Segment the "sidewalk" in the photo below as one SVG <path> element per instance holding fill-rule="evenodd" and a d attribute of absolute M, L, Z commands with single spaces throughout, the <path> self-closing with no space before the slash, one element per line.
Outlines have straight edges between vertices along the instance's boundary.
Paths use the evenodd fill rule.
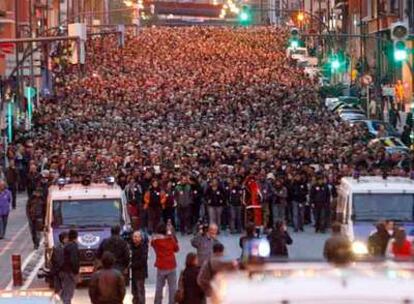
<path fill-rule="evenodd" d="M 26 257 L 33 251 L 33 247 L 26 217 L 25 207 L 27 198 L 26 194 L 17 194 L 17 208 L 11 211 L 9 215 L 5 239 L 0 240 L 0 289 L 6 288 L 11 278 L 11 256 L 14 254 L 21 254 L 22 265 Z"/>

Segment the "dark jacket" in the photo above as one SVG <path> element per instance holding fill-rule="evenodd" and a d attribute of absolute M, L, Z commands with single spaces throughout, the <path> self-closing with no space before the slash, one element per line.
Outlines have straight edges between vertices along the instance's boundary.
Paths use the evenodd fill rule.
<path fill-rule="evenodd" d="M 78 274 L 80 266 L 79 261 L 79 253 L 78 244 L 75 242 L 68 242 L 64 247 L 64 261 L 62 269 L 65 272 L 69 273 Z"/>
<path fill-rule="evenodd" d="M 58 273 L 62 270 L 64 263 L 64 245 L 60 243 L 54 247 L 52 252 L 51 261 L 51 265 L 50 274 L 54 276 L 59 274 Z"/>
<path fill-rule="evenodd" d="M 142 280 L 148 277 L 148 262 L 147 264 L 148 256 L 148 242 L 143 240 L 138 246 L 134 244 L 131 244 L 131 268 L 132 274 L 136 279 L 140 279 Z"/>
<path fill-rule="evenodd" d="M 44 217 L 44 202 L 42 198 L 43 197 L 39 197 L 33 196 L 27 201 L 26 208 L 26 214 L 28 218 L 32 221 L 36 221 L 38 219 L 43 219 Z"/>
<path fill-rule="evenodd" d="M 7 184 L 10 188 L 15 187 L 16 187 L 17 183 L 18 183 L 19 175 L 18 171 L 16 168 L 8 167 L 5 172 L 5 176 Z"/>
<path fill-rule="evenodd" d="M 183 285 L 184 289 L 184 299 L 182 304 L 201 304 L 205 303 L 205 298 L 204 293 L 200 287 L 197 283 L 197 278 L 200 271 L 200 267 L 194 266 L 190 266 L 185 269 L 182 274 Z"/>
<path fill-rule="evenodd" d="M 103 252 L 107 251 L 111 252 L 115 257 L 115 261 L 114 268 L 119 269 L 117 270 L 123 271 L 129 266 L 130 260 L 130 253 L 128 243 L 119 236 L 111 236 L 103 241 L 100 245 L 97 256 L 102 259 Z"/>
<path fill-rule="evenodd" d="M 207 202 L 208 206 L 216 207 L 220 207 L 225 205 L 225 191 L 220 187 L 214 190 L 212 187 L 208 187 L 205 194 L 205 198 Z"/>
<path fill-rule="evenodd" d="M 269 234 L 267 238 L 268 238 L 270 245 L 271 252 L 271 256 L 289 257 L 288 256 L 288 250 L 287 245 L 289 245 L 293 243 L 293 241 L 289 234 L 285 231 L 283 232 L 274 230 Z"/>
<path fill-rule="evenodd" d="M 315 185 L 311 187 L 310 194 L 310 203 L 315 205 L 315 208 L 325 208 L 329 207 L 330 199 L 330 192 L 328 186 L 325 184 L 321 185 Z"/>
<path fill-rule="evenodd" d="M 242 204 L 242 202 L 243 190 L 241 186 L 233 186 L 235 187 L 230 187 L 229 192 L 229 204 L 232 206 L 241 206 Z"/>
<path fill-rule="evenodd" d="M 369 236 L 368 241 L 368 250 L 370 255 L 377 257 L 384 257 L 386 252 L 387 247 L 390 239 L 391 238 L 388 232 L 386 231 L 380 232 L 378 231 Z"/>
<path fill-rule="evenodd" d="M 289 190 L 290 198 L 293 202 L 294 201 L 301 203 L 305 203 L 306 201 L 306 196 L 308 192 L 307 186 L 306 183 L 296 182 L 294 182 L 290 185 Z"/>
<path fill-rule="evenodd" d="M 126 293 L 125 283 L 122 273 L 115 269 L 102 269 L 94 273 L 89 284 L 89 296 L 92 304 L 122 304 Z"/>

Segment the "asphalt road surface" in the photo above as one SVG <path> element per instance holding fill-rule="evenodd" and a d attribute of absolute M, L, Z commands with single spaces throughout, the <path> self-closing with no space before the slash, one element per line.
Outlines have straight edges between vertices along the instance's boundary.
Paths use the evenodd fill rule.
<path fill-rule="evenodd" d="M 37 278 L 37 272 L 43 265 L 43 249 L 33 250 L 33 246 L 28 228 L 25 210 L 26 197 L 23 194 L 18 196 L 18 205 L 17 209 L 12 211 L 9 217 L 9 224 L 5 239 L 0 241 L 0 285 L 0 289 L 12 290 L 16 289 L 27 290 L 47 287 L 43 280 Z M 309 226 L 304 233 L 290 233 L 293 239 L 293 243 L 289 248 L 289 254 L 291 259 L 322 259 L 322 248 L 325 240 L 329 234 L 315 234 Z M 220 241 L 224 244 L 227 257 L 236 258 L 240 256 L 239 239 L 240 235 L 232 235 L 225 232 L 219 236 Z M 11 272 L 11 255 L 16 254 L 21 255 L 24 282 L 22 287 L 13 287 Z M 155 292 L 155 282 L 154 251 L 150 248 L 149 265 L 149 277 L 146 282 L 147 298 L 147 303 L 152 303 Z M 191 246 L 190 242 L 191 236 L 184 236 L 178 235 L 180 250 L 177 256 L 179 272 L 183 268 L 185 261 L 186 254 L 195 250 Z M 89 303 L 86 287 L 81 287 L 76 290 L 74 304 Z M 131 303 L 131 297 L 129 291 L 124 303 Z"/>

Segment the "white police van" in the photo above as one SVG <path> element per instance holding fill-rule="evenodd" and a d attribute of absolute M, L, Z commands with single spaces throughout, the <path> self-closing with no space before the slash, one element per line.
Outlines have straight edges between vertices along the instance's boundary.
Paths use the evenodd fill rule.
<path fill-rule="evenodd" d="M 76 229 L 78 232 L 78 242 L 80 253 L 80 273 L 81 279 L 88 279 L 94 271 L 95 261 L 95 256 L 98 248 L 102 241 L 110 236 L 110 230 L 112 226 L 119 225 L 124 232 L 130 230 L 131 224 L 127 209 L 127 202 L 124 191 L 116 184 L 113 178 L 108 178 L 105 183 L 78 183 L 68 184 L 63 181 L 58 184 L 50 187 L 47 200 L 46 211 L 45 226 L 44 230 L 45 236 L 45 264 L 46 268 L 50 268 L 50 261 L 53 248 L 59 241 L 59 234 L 70 229 Z"/>
<path fill-rule="evenodd" d="M 262 265 L 256 265 L 248 266 L 246 270 L 220 273 L 216 275 L 212 285 L 213 294 L 211 303 L 218 304 L 251 304 L 298 303 L 309 304 L 324 303 L 335 304 L 354 303 L 363 304 L 374 303 L 379 304 L 384 303 L 413 303 L 414 299 L 413 287 L 414 281 L 414 267 L 412 263 L 398 263 L 387 261 L 388 262 L 374 263 L 359 262 L 343 267 L 338 267 L 332 264 L 315 262 L 309 263 L 302 262 L 278 263 L 266 263 Z"/>
<path fill-rule="evenodd" d="M 375 223 L 381 220 L 389 220 L 393 221 L 400 226 L 404 227 L 409 237 L 414 236 L 414 181 L 409 178 L 399 177 L 366 176 L 362 177 L 346 177 L 342 178 L 338 191 L 338 196 L 336 209 L 336 213 L 342 225 L 343 230 L 350 238 L 354 243 L 354 249 L 363 253 L 366 249 L 366 243 L 370 234 L 375 230 Z"/>

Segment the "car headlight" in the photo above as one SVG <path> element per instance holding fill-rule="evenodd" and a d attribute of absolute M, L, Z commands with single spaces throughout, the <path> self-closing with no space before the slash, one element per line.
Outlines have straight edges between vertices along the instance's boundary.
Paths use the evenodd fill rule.
<path fill-rule="evenodd" d="M 368 253 L 368 249 L 365 243 L 364 243 L 360 241 L 356 241 L 352 243 L 352 252 L 356 255 L 367 255 Z"/>

